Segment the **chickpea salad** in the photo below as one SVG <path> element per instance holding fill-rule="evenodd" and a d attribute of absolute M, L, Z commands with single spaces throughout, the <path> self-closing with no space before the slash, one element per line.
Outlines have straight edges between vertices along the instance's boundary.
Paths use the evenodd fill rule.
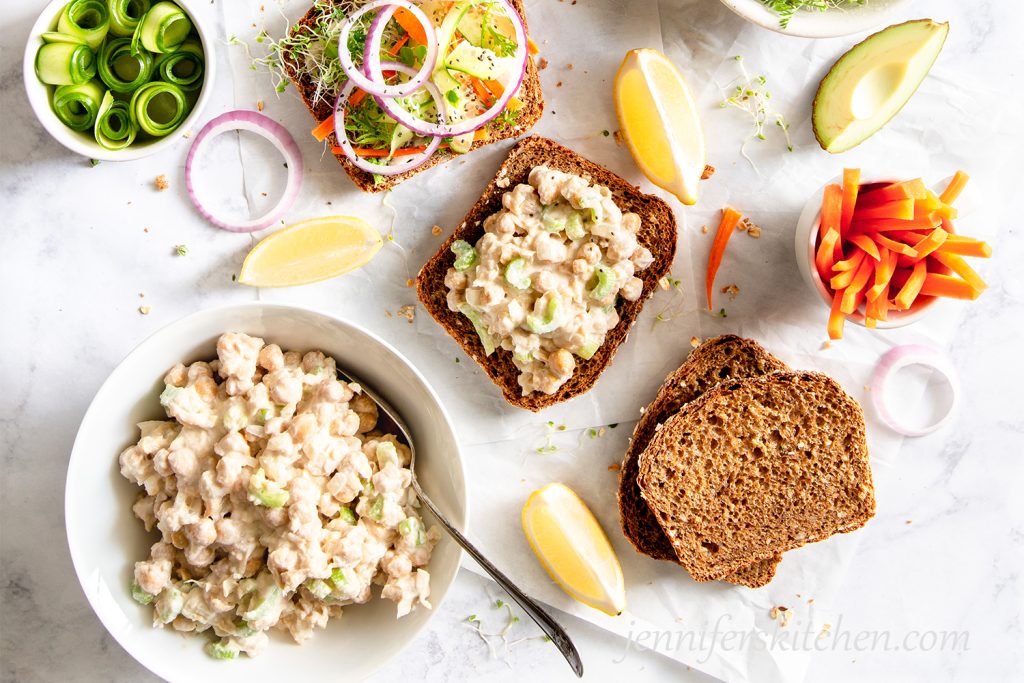
<path fill-rule="evenodd" d="M 473 245 L 459 239 L 451 247 L 457 258 L 445 276 L 448 309 L 465 315 L 472 323 L 488 356 L 498 348 L 509 350 L 520 373 L 518 380 L 524 396 L 537 391 L 552 395 L 572 376 L 578 358 L 590 360 L 620 319 L 615 305 L 620 298 L 635 302 L 643 292 L 643 281 L 634 274 L 652 264 L 653 254 L 637 241 L 642 219 L 636 214 L 619 210 L 608 187 L 590 183 L 588 179 L 540 165 L 531 170 L 527 184 L 520 184 L 502 195 L 502 209 L 483 221 L 484 235 Z"/>
<path fill-rule="evenodd" d="M 131 593 L 138 602 L 153 607 L 153 625 L 185 632 L 213 632 L 206 651 L 217 659 L 234 659 L 242 652 L 254 657 L 266 646 L 271 628 L 286 631 L 300 644 L 350 604 L 367 603 L 376 583 L 382 597 L 396 602 L 398 618 L 420 605 L 429 609 L 430 576 L 426 568 L 440 532 L 425 528 L 411 484 L 410 450 L 393 435 L 377 431 L 377 405 L 355 384 L 338 380 L 334 360 L 320 352 L 287 351 L 246 334 L 226 333 L 217 340 L 217 360 L 176 365 L 166 374 L 160 401 L 169 419 L 140 423 L 141 439 L 119 455 L 121 474 L 143 488 L 132 509 L 148 530 L 161 534 L 147 559 L 135 563 Z"/>

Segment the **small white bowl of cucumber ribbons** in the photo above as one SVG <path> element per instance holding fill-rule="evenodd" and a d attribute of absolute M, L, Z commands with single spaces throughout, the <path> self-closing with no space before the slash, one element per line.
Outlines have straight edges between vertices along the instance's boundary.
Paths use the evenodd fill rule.
<path fill-rule="evenodd" d="M 212 92 L 215 65 L 214 42 L 194 10 L 197 0 L 54 0 L 47 5 L 29 32 L 23 63 L 24 81 L 29 103 L 46 131 L 68 149 L 96 161 L 126 161 L 148 156 L 173 145 L 196 120 Z"/>
<path fill-rule="evenodd" d="M 885 24 L 901 9 L 910 4 L 911 0 L 720 0 L 731 10 L 754 24 L 787 35 L 811 38 L 822 38 L 848 35 L 868 30 Z"/>

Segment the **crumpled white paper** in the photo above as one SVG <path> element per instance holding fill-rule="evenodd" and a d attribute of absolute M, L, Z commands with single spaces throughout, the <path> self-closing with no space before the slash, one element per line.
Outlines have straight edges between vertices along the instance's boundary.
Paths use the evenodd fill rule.
<path fill-rule="evenodd" d="M 466 212 L 500 164 L 510 143 L 498 144 L 432 170 L 382 196 L 361 194 L 308 132 L 315 124 L 291 89 L 278 98 L 266 71 L 252 70 L 245 49 L 228 45 L 232 73 L 222 73 L 219 88 L 233 87 L 236 107 L 257 108 L 285 125 L 298 140 L 306 165 L 305 186 L 286 223 L 321 215 L 361 215 L 391 237 L 371 264 L 339 279 L 294 290 L 263 290 L 260 298 L 321 308 L 365 325 L 394 343 L 430 380 L 453 417 L 462 441 L 470 486 L 471 538 L 531 595 L 624 637 L 622 657 L 647 647 L 727 681 L 801 681 L 825 624 L 836 625 L 828 606 L 858 541 L 856 532 L 786 553 L 774 582 L 757 591 L 720 583 L 696 584 L 679 567 L 639 556 L 621 535 L 615 498 L 618 464 L 641 407 L 653 397 L 663 377 L 688 355 L 691 338 L 730 332 L 755 338 L 793 367 L 829 372 L 866 406 L 869 439 L 880 506 L 886 506 L 884 479 L 899 466 L 900 438 L 879 424 L 867 404 L 866 386 L 879 355 L 896 344 L 920 342 L 946 347 L 955 333 L 964 304 L 941 301 L 928 319 L 906 329 L 874 332 L 848 323 L 845 340 L 825 349 L 827 308 L 799 278 L 793 241 L 796 219 L 807 198 L 847 166 L 861 167 L 865 176 L 918 177 L 934 185 L 962 167 L 973 175 L 956 225 L 965 233 L 991 239 L 999 228 L 1001 206 L 991 198 L 1008 195 L 1010 116 L 995 105 L 1000 94 L 980 88 L 969 74 L 958 71 L 957 54 L 976 49 L 960 32 L 967 10 L 961 10 L 942 57 L 905 110 L 880 132 L 850 153 L 835 158 L 819 149 L 810 131 L 810 103 L 819 80 L 839 54 L 864 36 L 816 41 L 788 38 L 748 25 L 711 0 L 582 0 L 578 3 L 526 0 L 528 22 L 548 66 L 541 73 L 547 110 L 535 131 L 557 140 L 653 192 L 611 133 L 617 129 L 611 95 L 612 80 L 626 50 L 642 47 L 662 48 L 684 72 L 699 103 L 714 177 L 704 183 L 699 206 L 685 208 L 669 197 L 679 221 L 679 252 L 672 272 L 682 287 L 656 292 L 611 366 L 589 394 L 538 415 L 508 407 L 488 379 L 420 308 L 413 323 L 398 315 L 399 308 L 417 303 L 409 281 Z M 563 481 L 579 493 L 599 518 L 623 562 L 629 605 L 625 613 L 613 619 L 572 601 L 546 576 L 529 549 L 518 524 L 521 506 L 531 491 L 551 481 Z M 751 124 L 740 112 L 717 105 L 738 76 L 736 54 L 753 76 L 766 75 L 774 106 L 789 120 L 795 151 L 787 152 L 781 131 L 769 126 L 766 140 L 748 144 L 753 166 L 738 153 Z M 307 1 L 222 4 L 226 29 L 261 54 L 253 38 L 263 28 L 276 37 L 306 10 Z M 761 228 L 761 237 L 734 234 L 718 276 L 714 308 L 725 308 L 725 318 L 704 312 L 702 288 L 706 259 L 722 206 L 734 205 Z M 264 205 L 273 198 L 262 196 L 280 175 L 276 158 L 243 145 L 239 156 L 249 205 Z M 788 607 L 789 623 L 784 627 L 770 615 L 774 606 Z M 730 283 L 740 288 L 734 300 L 717 290 Z M 924 384 L 910 388 L 906 396 L 921 397 Z M 430 234 L 434 224 L 444 227 L 442 237 Z"/>

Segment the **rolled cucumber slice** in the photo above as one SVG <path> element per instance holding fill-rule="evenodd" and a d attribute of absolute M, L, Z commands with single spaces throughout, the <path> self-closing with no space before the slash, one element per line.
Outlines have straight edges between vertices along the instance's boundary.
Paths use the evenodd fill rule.
<path fill-rule="evenodd" d="M 73 42 L 50 42 L 41 46 L 37 53 L 35 65 L 36 74 L 40 81 L 49 85 L 80 85 L 86 83 L 96 75 L 96 62 L 94 53 L 86 44 Z"/>
<path fill-rule="evenodd" d="M 165 1 L 153 5 L 138 24 L 132 38 L 132 47 L 135 52 L 141 47 L 151 52 L 158 53 L 174 52 L 185 41 L 192 29 L 192 22 L 182 9 L 172 2 Z"/>
<path fill-rule="evenodd" d="M 107 3 L 103 0 L 72 0 L 63 9 L 58 20 L 57 32 L 83 39 L 92 50 L 97 50 L 106 38 L 109 29 L 110 17 Z"/>

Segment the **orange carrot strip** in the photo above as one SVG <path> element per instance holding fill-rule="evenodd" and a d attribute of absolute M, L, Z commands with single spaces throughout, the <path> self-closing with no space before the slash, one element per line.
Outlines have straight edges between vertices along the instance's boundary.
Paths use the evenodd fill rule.
<path fill-rule="evenodd" d="M 865 289 L 874 269 L 874 265 L 872 261 L 865 258 L 859 267 L 851 283 L 843 292 L 843 299 L 841 305 L 841 310 L 844 314 L 851 315 L 858 309 L 865 296 Z"/>
<path fill-rule="evenodd" d="M 478 128 L 474 133 L 474 141 L 485 141 L 490 139 L 490 134 L 486 127 Z"/>
<path fill-rule="evenodd" d="M 880 261 L 881 259 L 879 250 L 877 245 L 871 238 L 866 235 L 856 235 L 850 238 L 850 242 L 854 244 L 864 251 L 869 256 L 876 261 Z"/>
<path fill-rule="evenodd" d="M 489 90 L 481 79 L 471 76 L 470 81 L 472 87 L 475 93 L 485 105 L 489 107 L 495 100 L 493 93 Z"/>
<path fill-rule="evenodd" d="M 528 51 L 531 56 L 538 54 L 540 52 L 539 47 L 532 38 L 528 37 L 527 39 L 528 43 Z"/>
<path fill-rule="evenodd" d="M 831 184 L 825 187 L 822 203 L 821 214 L 821 219 L 819 229 L 819 234 L 822 239 L 830 229 L 834 229 L 838 232 L 840 228 L 842 200 L 842 189 L 840 185 L 835 184 Z"/>
<path fill-rule="evenodd" d="M 815 258 L 815 264 L 818 272 L 821 278 L 826 281 L 831 277 L 833 270 L 835 255 L 835 248 L 839 241 L 839 234 L 837 226 L 829 229 L 825 236 L 822 239 L 818 247 Z"/>
<path fill-rule="evenodd" d="M 348 101 L 348 106 L 353 107 L 357 106 L 366 98 L 367 94 L 366 92 L 362 90 L 357 88 L 353 92 Z"/>
<path fill-rule="evenodd" d="M 729 206 L 722 210 L 722 217 L 716 232 L 709 258 L 706 279 L 706 290 L 708 310 L 712 310 L 712 296 L 715 277 L 719 268 L 728 242 L 742 216 L 739 212 Z"/>
<path fill-rule="evenodd" d="M 926 262 L 922 260 L 914 264 L 913 270 L 910 276 L 897 295 L 894 301 L 895 307 L 899 310 L 908 310 L 913 304 L 920 292 L 928 275 L 927 270 Z"/>
<path fill-rule="evenodd" d="M 857 220 L 883 219 L 902 220 L 912 220 L 914 217 L 914 199 L 904 199 L 861 208 L 856 211 Z"/>
<path fill-rule="evenodd" d="M 411 39 L 421 45 L 427 45 L 427 39 L 425 31 L 423 27 L 407 9 L 400 7 L 394 12 L 394 18 L 401 27 L 407 32 Z"/>
<path fill-rule="evenodd" d="M 939 296 L 958 299 L 971 300 L 977 299 L 982 291 L 973 287 L 966 281 L 958 277 L 933 273 L 929 273 L 924 281 L 920 293 L 929 296 Z"/>
<path fill-rule="evenodd" d="M 964 256 L 984 258 L 988 258 L 992 256 L 992 249 L 986 242 L 953 234 L 950 234 L 937 251 L 940 253 L 953 254 Z"/>
<path fill-rule="evenodd" d="M 382 149 L 359 147 L 352 147 L 355 154 L 361 157 L 374 158 L 401 157 L 413 155 L 421 153 L 426 150 L 426 145 L 397 149 L 393 154 L 387 149 Z M 331 148 L 332 154 L 343 154 L 343 149 L 339 146 L 335 146 Z"/>
<path fill-rule="evenodd" d="M 834 269 L 837 273 L 829 282 L 831 288 L 835 291 L 848 287 L 851 283 L 856 275 L 859 268 L 865 260 L 865 255 L 863 251 L 857 250 L 852 257 L 845 262 L 843 270 L 837 270 L 840 264 L 836 264 Z"/>
<path fill-rule="evenodd" d="M 833 340 L 838 340 L 843 338 L 844 325 L 846 316 L 842 312 L 840 308 L 842 303 L 843 296 L 842 292 L 836 292 L 833 299 L 827 327 L 829 338 Z"/>
<path fill-rule="evenodd" d="M 886 219 L 860 219 L 859 216 L 852 222 L 851 229 L 854 233 L 875 232 L 882 232 L 898 230 L 931 229 L 940 225 L 942 219 L 934 211 L 921 218 L 915 217 L 908 220 Z M 850 233 L 844 232 L 844 236 Z"/>
<path fill-rule="evenodd" d="M 949 233 L 942 228 L 937 228 L 911 247 L 918 252 L 917 256 L 912 258 L 916 260 L 921 260 L 936 250 L 944 243 L 947 238 Z"/>
<path fill-rule="evenodd" d="M 970 177 L 965 173 L 958 170 L 955 174 L 946 188 L 941 194 L 939 198 L 942 203 L 948 205 L 953 203 L 962 192 Z"/>
<path fill-rule="evenodd" d="M 334 132 L 335 128 L 333 115 L 326 118 L 315 127 L 311 132 L 312 136 L 319 142 L 323 142 L 327 136 Z"/>
<path fill-rule="evenodd" d="M 936 260 L 943 264 L 977 290 L 982 291 L 987 288 L 987 284 L 975 270 L 959 255 L 937 252 L 932 255 Z"/>
<path fill-rule="evenodd" d="M 401 48 L 408 42 L 409 38 L 409 34 L 407 33 L 400 38 L 392 48 L 388 51 L 391 56 L 397 56 L 399 53 Z"/>
<path fill-rule="evenodd" d="M 505 89 L 501 82 L 491 79 L 483 81 L 484 86 L 493 94 L 495 98 L 501 97 Z"/>
<path fill-rule="evenodd" d="M 896 254 L 885 248 L 880 248 L 880 258 L 875 268 L 875 276 L 873 286 L 867 290 L 866 297 L 868 301 L 874 301 L 887 291 L 896 263 Z"/>
<path fill-rule="evenodd" d="M 901 254 L 913 258 L 917 256 L 917 251 L 908 245 L 889 238 L 883 235 L 874 235 L 873 239 L 880 247 L 884 247 L 898 254 Z"/>
<path fill-rule="evenodd" d="M 858 196 L 858 205 L 871 206 L 883 203 L 905 199 L 912 199 L 917 200 L 926 198 L 927 189 L 922 180 L 920 178 L 911 180 L 893 183 L 862 193 Z"/>
<path fill-rule="evenodd" d="M 856 205 L 859 188 L 860 178 L 860 173 L 859 169 L 844 169 L 842 185 L 843 192 L 840 231 L 842 237 L 848 234 Z"/>

